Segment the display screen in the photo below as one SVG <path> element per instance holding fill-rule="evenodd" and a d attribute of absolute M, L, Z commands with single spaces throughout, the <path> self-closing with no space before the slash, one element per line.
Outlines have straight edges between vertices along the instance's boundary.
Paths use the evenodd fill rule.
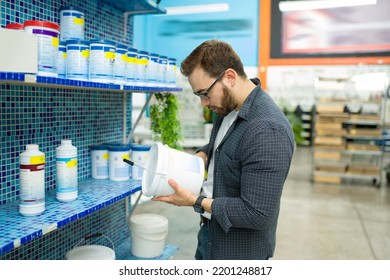
<path fill-rule="evenodd" d="M 376 5 L 372 5 L 311 10 L 300 10 L 296 11 L 280 12 L 278 3 L 281 1 L 272 1 L 271 38 L 271 58 L 301 57 L 372 56 L 390 55 L 390 1 L 386 0 L 378 0 Z"/>

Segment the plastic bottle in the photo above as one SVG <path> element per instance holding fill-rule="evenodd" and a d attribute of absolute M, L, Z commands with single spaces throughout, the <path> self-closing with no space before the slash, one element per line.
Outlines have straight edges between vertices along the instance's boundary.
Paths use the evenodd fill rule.
<path fill-rule="evenodd" d="M 39 146 L 35 144 L 26 145 L 26 150 L 20 154 L 19 158 L 20 164 L 20 197 L 19 212 L 25 216 L 33 216 L 41 214 L 45 209 L 45 169 L 44 171 L 45 163 L 45 154 L 39 151 Z"/>
<path fill-rule="evenodd" d="M 78 198 L 78 188 L 77 165 L 77 147 L 73 146 L 71 140 L 61 140 L 61 145 L 56 148 L 56 196 L 59 201 L 64 202 L 72 201 Z"/>

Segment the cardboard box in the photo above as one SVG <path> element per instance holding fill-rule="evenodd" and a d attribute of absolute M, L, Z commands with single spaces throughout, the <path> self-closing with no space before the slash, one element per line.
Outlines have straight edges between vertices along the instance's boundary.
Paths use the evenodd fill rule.
<path fill-rule="evenodd" d="M 321 183 L 325 183 L 340 184 L 341 182 L 341 177 L 335 176 L 323 176 L 315 175 L 314 178 L 314 182 Z"/>
<path fill-rule="evenodd" d="M 38 66 L 38 40 L 35 35 L 15 30 L 0 28 L 0 72 L 8 72 L 25 73 L 36 74 Z"/>
<path fill-rule="evenodd" d="M 314 157 L 315 159 L 324 160 L 340 160 L 341 156 L 341 154 L 340 152 L 326 151 L 315 151 L 314 153 Z"/>

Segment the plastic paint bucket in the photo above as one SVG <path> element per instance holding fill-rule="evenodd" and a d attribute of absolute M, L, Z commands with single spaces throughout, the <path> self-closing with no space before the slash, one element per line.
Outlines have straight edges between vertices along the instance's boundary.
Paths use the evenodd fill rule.
<path fill-rule="evenodd" d="M 151 53 L 149 58 L 148 75 L 147 83 L 149 87 L 154 87 L 158 86 L 158 82 L 159 66 L 159 55 L 155 53 Z"/>
<path fill-rule="evenodd" d="M 204 162 L 200 157 L 176 150 L 160 143 L 157 143 L 152 146 L 148 154 L 147 162 L 145 166 L 149 171 L 145 170 L 143 173 L 142 184 L 142 191 L 145 196 L 154 196 L 169 195 L 174 193 L 174 191 L 168 182 L 168 179 L 172 178 L 181 186 L 190 190 L 194 193 L 198 194 L 203 183 L 204 177 Z"/>
<path fill-rule="evenodd" d="M 90 40 L 90 50 L 89 73 L 89 80 L 93 82 L 113 83 L 114 79 L 114 67 L 116 52 L 116 44 L 114 41 L 106 40 Z"/>
<path fill-rule="evenodd" d="M 136 80 L 136 85 L 139 86 L 148 86 L 148 73 L 149 57 L 149 53 L 146 51 L 140 51 L 138 52 L 137 61 L 137 72 L 138 74 Z"/>
<path fill-rule="evenodd" d="M 163 253 L 165 243 L 165 239 L 168 233 L 168 220 L 164 216 L 152 214 L 138 214 L 130 217 L 130 223 L 129 221 L 132 242 L 131 245 L 131 252 L 134 256 L 144 258 L 151 258 L 159 256 Z"/>
<path fill-rule="evenodd" d="M 176 59 L 174 58 L 168 58 L 167 71 L 166 80 L 168 81 L 166 83 L 168 87 L 176 87 L 176 67 L 177 69 L 176 63 Z"/>
<path fill-rule="evenodd" d="M 88 79 L 89 45 L 88 41 L 82 40 L 66 40 L 66 78 L 69 79 L 87 81 Z"/>
<path fill-rule="evenodd" d="M 61 41 L 64 41 L 73 39 L 84 40 L 84 11 L 79 8 L 71 6 L 64 6 L 66 7 L 61 7 L 59 11 L 60 15 L 60 37 Z"/>
<path fill-rule="evenodd" d="M 139 165 L 143 166 L 146 164 L 147 160 L 148 153 L 151 147 L 150 146 L 138 145 L 132 145 L 131 158 L 131 160 Z M 143 172 L 145 171 L 140 167 L 136 165 L 132 166 L 132 178 L 136 180 L 142 180 Z"/>
<path fill-rule="evenodd" d="M 109 177 L 109 161 L 108 146 L 102 145 L 98 145 L 96 146 L 92 146 L 90 147 L 91 151 L 91 158 L 92 174 L 92 178 L 95 179 L 108 179 Z"/>
<path fill-rule="evenodd" d="M 115 249 L 114 244 L 112 240 L 106 236 L 102 234 L 94 234 L 84 238 L 77 243 L 75 247 L 66 254 L 66 260 L 116 260 Z M 78 246 L 84 241 L 95 237 L 99 237 L 102 236 L 108 240 L 111 243 L 112 249 L 106 246 L 98 245 L 88 245 Z"/>
<path fill-rule="evenodd" d="M 127 53 L 127 57 L 126 76 L 126 84 L 132 86 L 136 85 L 136 82 L 138 74 L 138 69 L 137 60 L 138 50 L 134 48 L 129 48 Z"/>
<path fill-rule="evenodd" d="M 54 77 L 58 77 L 58 69 L 57 71 L 58 63 L 58 53 L 60 26 L 56 23 L 41 21 L 33 20 L 29 20 L 24 22 L 24 28 L 25 32 L 30 33 L 38 37 L 38 75 L 45 76 Z"/>
<path fill-rule="evenodd" d="M 61 78 L 66 78 L 66 46 L 65 42 L 61 42 L 59 43 L 58 56 L 58 77 Z"/>
<path fill-rule="evenodd" d="M 168 64 L 168 60 L 167 56 L 160 56 L 159 61 L 159 66 L 158 81 L 158 85 L 159 87 L 163 87 L 167 86 L 167 74 Z"/>
<path fill-rule="evenodd" d="M 112 145 L 108 147 L 109 155 L 109 179 L 113 181 L 124 181 L 129 179 L 130 175 L 130 167 L 127 163 L 123 162 L 123 159 L 130 159 L 130 151 L 131 147 L 128 145 Z"/>
<path fill-rule="evenodd" d="M 125 84 L 126 82 L 126 76 L 127 56 L 127 49 L 128 49 L 127 45 L 121 44 L 117 44 L 116 47 L 116 53 L 114 67 L 114 83 L 117 84 Z"/>

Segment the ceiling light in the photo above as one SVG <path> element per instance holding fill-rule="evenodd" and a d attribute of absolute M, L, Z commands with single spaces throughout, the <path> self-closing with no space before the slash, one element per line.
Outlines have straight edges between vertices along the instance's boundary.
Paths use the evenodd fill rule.
<path fill-rule="evenodd" d="M 304 10 L 327 9 L 345 7 L 361 6 L 368 5 L 375 5 L 378 0 L 318 0 L 316 1 L 279 1 L 279 7 L 280 11 L 284 12 L 293 11 Z"/>
<path fill-rule="evenodd" d="M 220 12 L 225 12 L 229 11 L 229 4 L 227 3 L 221 3 L 217 4 L 196 5 L 187 6 L 167 7 L 165 7 L 166 12 L 167 11 L 166 15 L 172 15 L 193 14 L 207 13 Z"/>

